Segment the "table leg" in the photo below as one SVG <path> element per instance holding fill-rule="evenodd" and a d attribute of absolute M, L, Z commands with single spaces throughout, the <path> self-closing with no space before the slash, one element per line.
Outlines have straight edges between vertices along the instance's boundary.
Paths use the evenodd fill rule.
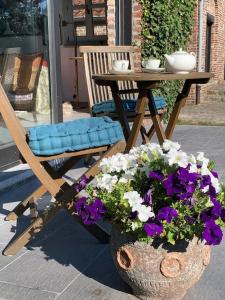
<path fill-rule="evenodd" d="M 175 104 L 173 109 L 165 132 L 166 136 L 167 139 L 171 139 L 172 135 L 173 135 L 174 129 L 178 120 L 178 119 L 182 106 L 184 106 L 187 98 L 189 94 L 193 81 L 187 80 L 186 80 L 184 84 L 183 88 L 180 94 L 177 96 Z"/>
<path fill-rule="evenodd" d="M 151 88 L 148 90 L 147 91 L 149 100 L 148 103 L 154 128 L 156 132 L 157 137 L 160 144 L 164 144 L 163 143 L 166 138 L 166 136 L 161 122 L 161 118 L 158 113 L 155 103 Z"/>
<path fill-rule="evenodd" d="M 152 125 L 147 134 L 149 141 L 150 141 L 153 136 L 155 132 L 155 130 L 154 125 Z M 159 116 L 161 123 L 163 120 L 163 114 L 160 114 Z"/>
<path fill-rule="evenodd" d="M 126 141 L 128 141 L 130 134 L 131 131 L 130 130 L 129 123 L 127 117 L 123 108 L 122 101 L 119 92 L 119 90 L 117 82 L 112 82 L 111 84 L 111 88 L 112 94 L 116 107 L 116 111 L 117 111 L 120 122 L 123 129 L 124 134 Z"/>
<path fill-rule="evenodd" d="M 140 130 L 142 126 L 143 121 L 145 114 L 145 109 L 148 102 L 148 99 L 146 94 L 145 91 L 140 90 L 137 102 L 136 111 L 137 116 L 135 118 L 132 128 L 126 147 L 125 152 L 129 152 L 130 149 L 134 146 L 135 146 L 138 136 Z"/>

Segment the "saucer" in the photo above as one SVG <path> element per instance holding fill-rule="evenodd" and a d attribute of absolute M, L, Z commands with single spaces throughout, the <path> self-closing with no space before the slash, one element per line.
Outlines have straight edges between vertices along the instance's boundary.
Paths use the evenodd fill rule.
<path fill-rule="evenodd" d="M 114 70 L 109 70 L 109 73 L 112 74 L 116 75 L 121 74 L 127 74 L 134 73 L 134 70 L 128 69 L 126 70 L 122 70 L 118 71 Z"/>
<path fill-rule="evenodd" d="M 165 71 L 165 68 L 160 68 L 152 69 L 142 68 L 142 72 L 149 73 L 156 73 Z"/>

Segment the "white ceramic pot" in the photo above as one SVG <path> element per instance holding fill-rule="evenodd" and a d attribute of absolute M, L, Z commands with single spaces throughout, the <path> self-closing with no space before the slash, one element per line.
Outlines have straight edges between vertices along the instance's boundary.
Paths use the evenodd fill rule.
<path fill-rule="evenodd" d="M 181 48 L 179 51 L 175 52 L 171 55 L 169 55 L 165 54 L 166 62 L 166 67 L 167 71 L 174 73 L 183 74 L 188 73 L 194 69 L 196 65 L 196 58 L 194 53 L 193 52 L 189 53 L 184 51 L 183 52 Z"/>
<path fill-rule="evenodd" d="M 147 59 L 142 61 L 142 66 L 147 69 L 158 69 L 160 65 L 160 60 L 158 59 Z"/>

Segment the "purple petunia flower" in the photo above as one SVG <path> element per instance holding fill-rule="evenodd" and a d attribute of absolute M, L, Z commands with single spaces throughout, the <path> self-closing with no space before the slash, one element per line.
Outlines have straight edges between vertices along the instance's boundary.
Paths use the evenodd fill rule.
<path fill-rule="evenodd" d="M 185 216 L 185 221 L 186 219 L 187 224 L 192 225 L 194 222 L 195 224 L 196 219 L 192 216 Z"/>
<path fill-rule="evenodd" d="M 135 220 L 137 218 L 138 212 L 136 211 L 132 212 L 131 211 L 130 218 L 131 220 Z"/>
<path fill-rule="evenodd" d="M 76 201 L 76 202 L 74 206 L 75 210 L 75 211 L 81 218 L 84 224 L 85 224 L 86 220 L 88 220 L 90 214 L 88 208 L 87 199 L 86 197 L 82 197 L 80 198 Z"/>
<path fill-rule="evenodd" d="M 206 222 L 211 219 L 213 220 L 217 220 L 221 215 L 222 206 L 221 205 L 217 200 L 214 199 L 212 200 L 213 206 L 203 211 L 200 216 L 202 221 L 205 222 Z"/>
<path fill-rule="evenodd" d="M 177 211 L 174 209 L 168 206 L 169 207 L 164 207 L 159 210 L 157 215 L 157 219 L 161 221 L 164 220 L 166 220 L 167 223 L 171 223 L 172 219 L 177 217 L 178 215 Z"/>
<path fill-rule="evenodd" d="M 157 222 L 153 222 L 149 223 L 146 223 L 144 227 L 144 229 L 147 235 L 151 237 L 160 236 L 160 235 L 163 231 L 163 225 L 161 223 Z"/>
<path fill-rule="evenodd" d="M 151 171 L 148 176 L 150 179 L 155 180 L 162 181 L 164 178 L 164 176 L 162 172 L 158 170 L 156 171 Z"/>
<path fill-rule="evenodd" d="M 89 181 L 87 177 L 84 175 L 83 175 L 79 181 L 75 183 L 74 187 L 76 192 L 77 193 L 78 193 L 85 188 Z"/>
<path fill-rule="evenodd" d="M 146 192 L 148 193 L 145 193 L 143 197 L 144 203 L 148 205 L 148 206 L 152 205 L 152 199 L 153 201 L 152 196 L 152 190 L 150 189 Z"/>
<path fill-rule="evenodd" d="M 166 189 L 167 196 L 175 197 L 176 199 L 181 200 L 186 200 L 187 204 L 191 201 L 187 201 L 191 199 L 196 189 L 197 185 L 197 181 L 199 178 L 199 174 L 195 173 L 190 173 L 189 170 L 189 166 L 186 168 L 179 167 L 177 171 L 168 175 L 168 177 L 164 180 L 163 184 L 165 189 Z"/>
<path fill-rule="evenodd" d="M 89 207 L 91 214 L 95 217 L 96 221 L 104 216 L 106 212 L 107 211 L 105 206 L 100 199 L 96 198 L 94 202 L 93 203 L 89 205 Z"/>
<path fill-rule="evenodd" d="M 216 190 L 211 184 L 209 187 L 209 192 L 208 193 L 212 202 L 214 200 L 216 199 Z"/>
<path fill-rule="evenodd" d="M 219 245 L 222 239 L 223 235 L 222 231 L 219 225 L 216 224 L 214 220 L 209 220 L 205 222 L 205 226 L 204 230 L 202 234 L 203 239 L 205 239 L 207 245 Z"/>
<path fill-rule="evenodd" d="M 106 212 L 106 208 L 102 202 L 101 201 L 101 200 L 96 198 L 94 202 L 90 204 L 87 204 L 87 198 L 85 197 L 81 197 L 83 198 L 79 198 L 75 204 L 75 211 L 81 218 L 84 224 L 88 225 L 96 223 L 96 221 L 100 219 L 104 216 Z"/>
<path fill-rule="evenodd" d="M 211 173 L 212 173 L 214 177 L 218 179 L 219 177 L 218 178 L 218 173 L 215 171 L 211 171 Z"/>
<path fill-rule="evenodd" d="M 167 194 L 167 196 L 172 196 L 174 195 L 174 191 L 176 182 L 175 181 L 176 179 L 175 174 L 169 174 L 167 178 L 166 177 L 166 181 L 165 179 L 163 183 L 165 190 L 166 188 Z"/>
<path fill-rule="evenodd" d="M 203 175 L 201 178 L 200 185 L 200 189 L 202 190 L 206 187 L 211 185 L 211 177 L 208 175 Z"/>
<path fill-rule="evenodd" d="M 220 216 L 223 222 L 225 222 L 225 209 L 224 207 L 221 211 L 221 212 Z"/>
<path fill-rule="evenodd" d="M 189 167 L 189 164 L 187 168 L 178 167 L 180 168 L 177 171 L 177 176 L 181 183 L 188 183 L 186 182 L 192 183 L 196 183 L 196 181 L 199 177 L 199 174 L 194 172 L 189 172 L 190 165 Z"/>

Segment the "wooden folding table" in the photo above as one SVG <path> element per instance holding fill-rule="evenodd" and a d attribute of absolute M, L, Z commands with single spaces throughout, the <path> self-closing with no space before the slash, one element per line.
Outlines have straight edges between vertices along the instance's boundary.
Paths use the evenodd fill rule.
<path fill-rule="evenodd" d="M 174 129 L 178 119 L 182 106 L 184 106 L 191 89 L 192 84 L 206 84 L 214 74 L 206 72 L 193 72 L 185 74 L 163 73 L 152 73 L 134 72 L 136 73 L 114 75 L 110 74 L 93 75 L 93 78 L 98 85 L 106 86 L 110 86 L 115 103 L 120 122 L 123 128 L 125 138 L 127 142 L 126 151 L 129 151 L 136 143 L 139 131 L 141 130 L 143 142 L 148 142 L 155 130 L 160 145 L 166 139 L 171 139 L 173 134 Z M 168 80 L 182 80 L 184 83 L 182 90 L 178 95 L 168 123 L 164 131 L 158 112 L 156 108 L 152 91 L 154 88 L 159 87 L 162 82 Z M 120 91 L 118 85 L 118 81 L 136 81 L 139 93 L 136 108 L 136 116 L 131 130 L 122 104 L 121 93 L 127 93 L 130 91 Z M 146 105 L 148 105 L 150 111 L 153 124 L 148 133 L 143 125 L 143 120 L 144 118 Z"/>

